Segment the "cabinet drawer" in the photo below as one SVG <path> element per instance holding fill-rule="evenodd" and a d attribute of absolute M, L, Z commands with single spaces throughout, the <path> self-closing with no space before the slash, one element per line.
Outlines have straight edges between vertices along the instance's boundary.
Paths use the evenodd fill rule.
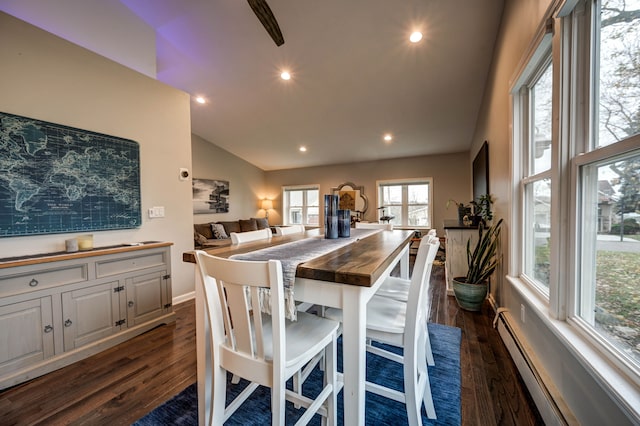
<path fill-rule="evenodd" d="M 52 287 L 86 281 L 88 278 L 88 269 L 87 264 L 80 264 L 78 265 L 70 265 L 66 267 L 62 267 L 36 270 L 29 272 L 11 275 L 7 275 L 0 277 L 0 296 L 6 296 L 35 291 Z"/>
<path fill-rule="evenodd" d="M 142 255 L 131 256 L 114 260 L 96 262 L 96 274 L 97 278 L 101 278 L 134 271 L 155 267 L 162 266 L 167 263 L 166 251 L 159 252 Z"/>

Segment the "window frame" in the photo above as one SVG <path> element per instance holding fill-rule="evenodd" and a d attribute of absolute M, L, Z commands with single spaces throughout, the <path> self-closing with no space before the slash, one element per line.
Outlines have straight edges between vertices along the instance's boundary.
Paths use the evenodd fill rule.
<path fill-rule="evenodd" d="M 433 227 L 433 177 L 421 177 L 419 178 L 408 178 L 396 179 L 376 180 L 376 186 L 377 206 L 382 208 L 382 188 L 385 186 L 403 186 L 402 193 L 402 201 L 400 205 L 402 212 L 402 224 L 393 226 L 399 229 L 407 228 L 416 229 L 429 229 Z M 408 184 L 424 185 L 428 185 L 428 199 L 426 204 L 422 203 L 410 204 L 407 199 L 408 191 Z M 408 224 L 409 213 L 409 206 L 421 206 L 426 205 L 428 218 L 428 224 L 424 226 L 413 226 Z"/>
<path fill-rule="evenodd" d="M 582 202 L 580 193 L 582 182 L 579 169 L 586 165 L 594 165 L 637 150 L 640 145 L 640 135 L 635 135 L 609 145 L 595 147 L 598 128 L 598 107 L 594 102 L 598 95 L 598 61 L 593 60 L 595 44 L 599 45 L 599 27 L 596 23 L 599 0 L 566 0 L 548 9 L 548 19 L 540 27 L 537 35 L 519 65 L 510 83 L 511 123 L 512 206 L 510 213 L 513 231 L 510 236 L 510 259 L 507 279 L 518 293 L 540 311 L 540 316 L 560 339 L 568 344 L 568 348 L 589 370 L 605 388 L 623 404 L 639 395 L 640 379 L 640 368 L 637 363 L 631 363 L 600 333 L 577 314 L 577 305 L 580 301 L 582 267 L 581 263 L 582 229 L 581 216 Z M 555 263 L 551 265 L 551 272 L 548 297 L 542 293 L 520 274 L 523 263 L 523 251 L 519 241 L 524 235 L 524 203 L 521 179 L 523 168 L 523 152 L 520 141 L 525 118 L 518 111 L 519 91 L 525 77 L 531 75 L 531 68 L 546 47 L 550 42 L 553 67 L 552 118 L 553 122 L 551 171 L 552 187 L 552 223 L 563 224 L 552 228 L 551 257 Z M 626 412 L 638 415 L 638 411 L 632 409 Z"/>
<path fill-rule="evenodd" d="M 556 122 L 558 113 L 555 102 L 555 84 L 558 68 L 555 63 L 553 44 L 553 21 L 547 21 L 543 27 L 539 29 L 538 34 L 529 52 L 517 73 L 517 79 L 511 83 L 512 138 L 511 142 L 512 152 L 512 173 L 514 208 L 512 212 L 512 222 L 515 228 L 511 238 L 511 258 L 515 260 L 510 266 L 510 275 L 516 276 L 548 304 L 557 290 L 554 277 L 554 265 L 552 261 L 548 288 L 544 287 L 526 273 L 531 253 L 525 245 L 532 237 L 528 224 L 527 193 L 528 188 L 538 182 L 549 179 L 551 186 L 551 223 L 557 223 L 554 216 L 554 195 L 556 179 L 554 172 L 555 147 L 558 139 Z M 552 104 L 551 165 L 549 169 L 538 173 L 531 173 L 532 161 L 531 157 L 532 147 L 531 125 L 532 109 L 531 89 L 550 64 L 552 68 Z M 553 259 L 553 240 L 558 239 L 554 236 L 556 227 L 552 226 L 550 235 L 551 243 L 551 259 Z"/>
<path fill-rule="evenodd" d="M 292 225 L 290 218 L 290 211 L 291 209 L 289 193 L 295 191 L 303 191 L 303 204 L 300 206 L 294 206 L 302 209 L 302 225 L 318 227 L 320 222 L 320 184 L 311 184 L 307 185 L 290 185 L 282 186 L 283 214 L 283 225 Z M 308 191 L 318 191 L 318 205 L 316 206 L 312 206 L 308 204 Z M 318 224 L 310 224 L 308 210 L 315 207 L 317 207 L 318 211 Z"/>

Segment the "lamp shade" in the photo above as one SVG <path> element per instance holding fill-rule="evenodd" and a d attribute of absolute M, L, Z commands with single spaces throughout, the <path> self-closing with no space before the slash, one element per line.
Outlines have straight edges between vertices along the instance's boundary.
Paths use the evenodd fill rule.
<path fill-rule="evenodd" d="M 273 209 L 273 204 L 272 200 L 267 199 L 263 199 L 265 200 L 262 200 L 261 208 L 265 210 L 268 210 Z"/>

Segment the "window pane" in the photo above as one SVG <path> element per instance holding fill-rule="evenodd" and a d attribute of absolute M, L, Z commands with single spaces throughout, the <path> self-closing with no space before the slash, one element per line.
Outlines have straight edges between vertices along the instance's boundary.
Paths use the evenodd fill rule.
<path fill-rule="evenodd" d="M 428 204 L 428 185 L 424 184 L 419 185 L 408 185 L 408 204 Z"/>
<path fill-rule="evenodd" d="M 395 217 L 388 222 L 398 226 L 402 226 L 403 223 L 402 218 L 402 206 L 389 206 L 382 210 L 380 211 L 389 216 L 393 216 Z"/>
<path fill-rule="evenodd" d="M 640 0 L 604 0 L 602 4 L 600 17 L 599 64 L 596 74 L 600 79 L 597 83 L 598 91 L 596 100 L 599 110 L 596 146 L 605 146 L 621 140 L 640 132 L 640 16 L 637 12 L 640 7 Z"/>
<path fill-rule="evenodd" d="M 318 225 L 319 223 L 319 208 L 317 207 L 309 207 L 307 211 L 307 225 Z"/>
<path fill-rule="evenodd" d="M 312 206 L 319 206 L 319 191 L 317 190 L 308 190 L 307 193 L 307 205 Z"/>
<path fill-rule="evenodd" d="M 426 227 L 430 226 L 428 215 L 428 207 L 423 205 L 422 206 L 416 205 L 410 205 L 408 209 L 408 226 L 415 226 Z"/>
<path fill-rule="evenodd" d="M 289 224 L 302 224 L 302 209 L 300 208 L 291 208 L 290 211 Z"/>
<path fill-rule="evenodd" d="M 398 185 L 396 186 L 384 186 L 382 191 L 383 195 L 383 204 L 402 204 L 402 185 Z"/>
<path fill-rule="evenodd" d="M 544 179 L 528 184 L 525 191 L 526 200 L 526 233 L 524 241 L 525 249 L 525 274 L 544 289 L 549 289 L 550 253 L 551 209 L 551 183 L 549 179 Z"/>
<path fill-rule="evenodd" d="M 640 365 L 640 154 L 635 154 L 594 165 L 583 167 L 581 171 L 583 204 L 582 223 L 582 238 L 580 296 L 578 315 L 589 323 L 609 342 Z"/>
<path fill-rule="evenodd" d="M 289 205 L 292 206 L 302 206 L 303 204 L 303 195 L 304 191 L 289 191 Z"/>
<path fill-rule="evenodd" d="M 531 120 L 531 144 L 530 148 L 531 168 L 530 176 L 550 169 L 551 159 L 552 107 L 552 66 L 549 64 L 531 89 L 530 92 L 532 107 Z"/>

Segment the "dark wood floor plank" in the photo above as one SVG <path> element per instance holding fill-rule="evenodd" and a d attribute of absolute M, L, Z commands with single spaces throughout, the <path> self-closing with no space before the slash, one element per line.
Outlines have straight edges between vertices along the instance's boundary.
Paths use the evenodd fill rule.
<path fill-rule="evenodd" d="M 158 327 L 140 336 L 74 364 L 31 381 L 0 392 L 0 425 L 55 424 L 84 425 L 128 425 L 184 389 L 196 380 L 195 328 L 195 312 L 193 300 L 174 306 L 177 316 L 176 323 Z M 444 278 L 444 266 L 437 261 L 432 271 L 431 300 L 431 321 L 462 328 L 461 354 L 462 425 L 533 425 L 542 424 L 538 414 L 497 331 L 492 328 L 493 313 L 487 302 L 482 313 L 472 313 L 460 309 L 452 296 L 447 296 Z"/>

